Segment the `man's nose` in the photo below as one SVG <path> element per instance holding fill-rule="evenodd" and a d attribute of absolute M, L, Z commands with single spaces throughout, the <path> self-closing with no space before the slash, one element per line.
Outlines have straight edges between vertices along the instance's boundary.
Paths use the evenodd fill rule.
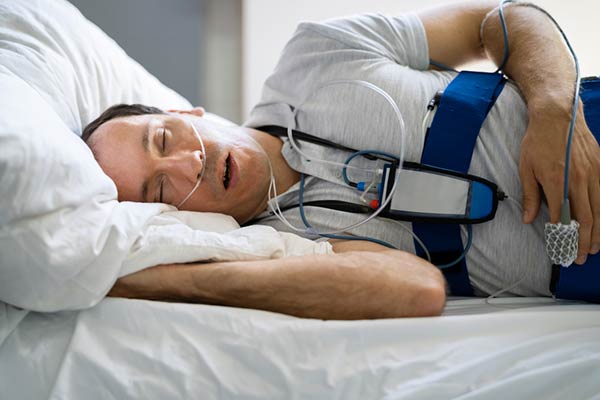
<path fill-rule="evenodd" d="M 200 175 L 204 166 L 205 159 L 203 153 L 199 150 L 194 151 L 177 153 L 161 159 L 161 164 L 160 168 L 174 179 L 178 180 L 180 179 L 188 182 L 195 183 Z"/>

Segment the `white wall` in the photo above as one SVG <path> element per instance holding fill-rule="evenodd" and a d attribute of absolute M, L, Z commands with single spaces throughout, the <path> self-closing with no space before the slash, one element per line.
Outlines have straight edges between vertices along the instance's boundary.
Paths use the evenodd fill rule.
<path fill-rule="evenodd" d="M 251 108 L 259 99 L 263 83 L 275 66 L 280 52 L 287 41 L 291 36 L 298 22 L 304 20 L 316 20 L 362 12 L 380 12 L 392 15 L 444 3 L 438 0 L 261 0 L 244 0 L 243 5 L 242 39 L 243 43 L 243 101 L 242 112 L 245 120 Z M 600 52 L 596 50 L 598 46 L 595 42 L 598 38 L 597 18 L 600 13 L 600 3 L 596 0 L 535 0 L 534 2 L 549 11 L 560 24 L 571 42 L 580 60 L 582 76 L 600 74 Z"/>

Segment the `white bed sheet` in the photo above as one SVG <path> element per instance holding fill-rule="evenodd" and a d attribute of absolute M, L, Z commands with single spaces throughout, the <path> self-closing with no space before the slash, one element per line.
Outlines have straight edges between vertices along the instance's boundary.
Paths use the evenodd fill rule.
<path fill-rule="evenodd" d="M 495 299 L 496 306 L 486 306 L 481 299 L 450 300 L 443 317 L 356 321 L 326 321 L 295 318 L 268 312 L 224 307 L 115 299 L 107 299 L 88 310 L 47 314 L 22 311 L 3 304 L 0 309 L 0 391 L 9 399 L 292 399 L 600 399 L 600 305 L 555 302 L 551 299 Z"/>

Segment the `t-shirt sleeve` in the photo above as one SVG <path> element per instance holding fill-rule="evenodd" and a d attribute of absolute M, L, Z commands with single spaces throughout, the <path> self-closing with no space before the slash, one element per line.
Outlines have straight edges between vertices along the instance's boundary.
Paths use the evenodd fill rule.
<path fill-rule="evenodd" d="M 420 70 L 426 70 L 429 65 L 428 47 L 425 30 L 421 21 L 415 13 L 410 13 L 393 17 L 378 14 L 362 14 L 332 19 L 317 23 L 300 23 L 298 30 L 312 31 L 355 50 L 362 50 L 378 54 L 399 64 Z"/>

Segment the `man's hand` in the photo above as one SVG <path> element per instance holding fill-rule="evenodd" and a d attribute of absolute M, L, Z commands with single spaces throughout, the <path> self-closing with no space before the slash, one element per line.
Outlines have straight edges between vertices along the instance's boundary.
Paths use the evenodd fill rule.
<path fill-rule="evenodd" d="M 560 218 L 560 211 L 563 200 L 563 190 L 565 162 L 565 152 L 569 122 L 572 114 L 566 101 L 561 106 L 545 105 L 538 109 L 534 104 L 529 107 L 529 125 L 521 146 L 519 170 L 523 192 L 523 223 L 531 223 L 537 217 L 540 207 L 542 190 L 546 198 L 552 223 L 557 223 Z M 577 264 L 585 263 L 588 253 L 597 254 L 600 246 L 600 148 L 587 126 L 580 105 L 572 142 L 569 179 L 569 195 L 572 217 L 580 223 Z"/>
<path fill-rule="evenodd" d="M 540 185 L 546 197 L 553 223 L 559 222 L 563 196 L 565 159 L 569 123 L 571 119 L 576 79 L 574 62 L 558 30 L 546 15 L 532 7 L 520 5 L 504 7 L 510 39 L 510 54 L 503 71 L 514 80 L 521 90 L 528 106 L 529 124 L 522 143 L 519 169 L 523 193 L 524 222 L 531 223 L 539 212 L 541 197 Z M 577 264 L 583 264 L 594 245 L 600 245 L 600 150 L 585 121 L 581 104 L 579 105 L 571 150 L 569 181 L 569 196 L 572 216 L 580 223 Z M 499 64 L 504 50 L 504 42 L 501 32 L 501 26 L 497 12 L 492 12 L 484 23 L 482 40 L 486 51 L 491 58 Z"/>
<path fill-rule="evenodd" d="M 574 63 L 560 33 L 548 17 L 539 10 L 526 4 L 506 4 L 504 8 L 509 40 L 509 57 L 502 71 L 516 82 L 527 103 L 529 115 L 529 126 L 522 142 L 519 170 L 524 196 L 524 210 L 523 221 L 530 224 L 539 212 L 542 189 L 548 202 L 552 222 L 558 222 L 562 202 L 564 170 L 568 128 L 571 116 L 576 77 Z M 502 62 L 505 48 L 504 38 L 496 1 L 486 1 L 461 2 L 430 9 L 420 14 L 426 30 L 431 59 L 456 68 L 463 63 L 487 57 L 498 65 Z M 580 105 L 572 144 L 569 183 L 569 193 L 572 215 L 580 224 L 578 264 L 584 263 L 588 253 L 595 254 L 600 243 L 600 151 L 597 143 L 587 126 Z"/>

